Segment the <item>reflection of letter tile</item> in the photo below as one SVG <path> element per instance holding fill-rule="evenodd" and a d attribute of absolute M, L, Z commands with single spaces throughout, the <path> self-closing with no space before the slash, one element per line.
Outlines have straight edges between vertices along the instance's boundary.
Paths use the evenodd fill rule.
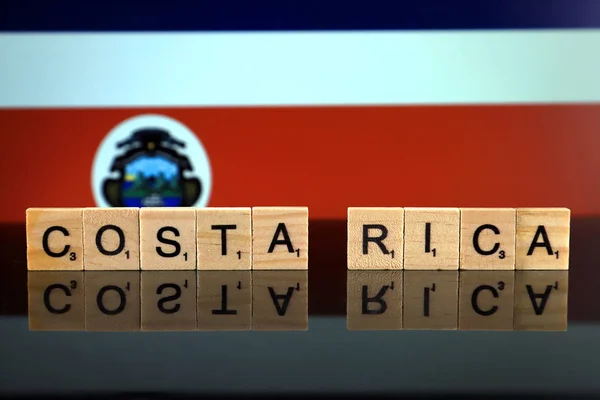
<path fill-rule="evenodd" d="M 196 271 L 142 271 L 141 276 L 141 331 L 187 331 L 196 329 Z"/>
<path fill-rule="evenodd" d="M 253 241 L 252 249 L 253 255 L 253 270 L 308 270 L 308 207 L 254 207 L 252 211 Z"/>
<path fill-rule="evenodd" d="M 84 257 L 83 250 L 83 216 L 81 208 L 30 208 L 26 212 L 27 246 L 27 265 L 29 270 L 82 270 Z"/>
<path fill-rule="evenodd" d="M 513 330 L 514 290 L 514 271 L 463 271 L 460 275 L 459 302 L 459 330 Z"/>
<path fill-rule="evenodd" d="M 459 237 L 460 213 L 458 208 L 405 208 L 404 221 L 404 270 L 459 270 Z"/>
<path fill-rule="evenodd" d="M 514 330 L 552 331 L 567 331 L 567 309 L 568 287 L 568 271 L 517 271 L 515 281 L 515 295 Z"/>
<path fill-rule="evenodd" d="M 460 270 L 515 270 L 515 251 L 516 217 L 515 209 L 509 208 L 461 208 Z"/>
<path fill-rule="evenodd" d="M 57 271 L 49 272 L 35 271 L 28 273 L 28 313 L 30 330 L 63 330 L 82 331 L 84 327 L 84 289 L 83 272 L 61 272 Z"/>
<path fill-rule="evenodd" d="M 84 273 L 85 299 L 85 331 L 140 331 L 140 271 L 92 271 Z"/>
<path fill-rule="evenodd" d="M 250 271 L 198 271 L 197 317 L 198 321 L 197 330 L 250 330 L 252 315 L 252 280 Z"/>
<path fill-rule="evenodd" d="M 210 208 L 197 209 L 197 224 L 198 270 L 205 270 L 215 269 L 220 270 L 250 270 L 252 266 L 252 217 L 251 208 Z"/>
<path fill-rule="evenodd" d="M 256 271 L 252 273 L 253 311 L 252 325 L 254 330 L 284 331 L 289 330 L 308 330 L 308 271 Z"/>
<path fill-rule="evenodd" d="M 404 314 L 403 325 L 404 329 L 457 329 L 458 319 L 458 271 L 404 271 Z"/>
<path fill-rule="evenodd" d="M 196 210 L 192 208 L 179 207 L 169 208 L 164 207 L 156 208 L 145 207 L 140 209 L 140 230 L 141 270 L 196 270 Z"/>
<path fill-rule="evenodd" d="M 570 210 L 566 208 L 519 208 L 517 212 L 516 269 L 525 270 L 567 270 L 569 263 L 570 217 Z"/>
<path fill-rule="evenodd" d="M 398 330 L 402 328 L 402 271 L 348 271 L 347 286 L 347 330 Z"/>
<path fill-rule="evenodd" d="M 86 208 L 83 210 L 84 270 L 140 270 L 139 208 Z"/>
<path fill-rule="evenodd" d="M 369 207 L 348 207 L 348 242 L 347 257 L 348 269 L 369 269 L 380 270 L 403 269 L 403 236 L 404 208 Z"/>

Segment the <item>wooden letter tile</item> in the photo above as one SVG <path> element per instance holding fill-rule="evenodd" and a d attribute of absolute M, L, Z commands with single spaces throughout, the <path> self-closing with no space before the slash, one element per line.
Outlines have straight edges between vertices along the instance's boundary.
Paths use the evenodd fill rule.
<path fill-rule="evenodd" d="M 460 282 L 459 295 L 459 330 L 513 330 L 514 292 L 514 271 L 462 271 L 459 277 Z"/>
<path fill-rule="evenodd" d="M 254 207 L 252 211 L 253 237 L 253 270 L 308 270 L 308 207 Z"/>
<path fill-rule="evenodd" d="M 197 224 L 198 270 L 250 270 L 252 266 L 252 217 L 251 208 L 241 208 L 202 208 L 197 210 Z"/>
<path fill-rule="evenodd" d="M 570 210 L 565 208 L 519 208 L 517 212 L 516 270 L 567 270 L 569 265 L 570 217 Z"/>
<path fill-rule="evenodd" d="M 84 270 L 140 270 L 139 208 L 85 208 L 83 212 L 84 244 Z"/>
<path fill-rule="evenodd" d="M 568 271 L 517 271 L 515 279 L 515 295 L 514 330 L 546 331 L 567 331 Z"/>
<path fill-rule="evenodd" d="M 515 264 L 516 212 L 514 208 L 492 208 L 488 209 L 476 208 L 461 208 L 460 270 L 515 270 Z"/>
<path fill-rule="evenodd" d="M 141 331 L 192 331 L 196 329 L 196 271 L 141 271 Z"/>
<path fill-rule="evenodd" d="M 376 207 L 372 208 L 354 207 L 348 207 L 348 246 L 347 255 L 348 269 L 354 270 L 359 269 L 365 269 L 386 270 L 403 268 L 403 248 L 404 208 L 386 208 Z"/>
<path fill-rule="evenodd" d="M 197 319 L 197 329 L 202 331 L 217 330 L 233 331 L 238 330 L 250 330 L 252 317 L 252 280 L 250 271 L 198 271 Z"/>
<path fill-rule="evenodd" d="M 347 330 L 402 330 L 402 271 L 348 271 L 347 284 Z"/>
<path fill-rule="evenodd" d="M 85 331 L 139 331 L 141 326 L 140 315 L 140 271 L 91 271 L 84 273 L 85 297 Z"/>
<path fill-rule="evenodd" d="M 83 216 L 81 208 L 29 208 L 26 212 L 27 250 L 27 264 L 28 270 L 82 270 L 84 257 L 83 250 Z"/>
<path fill-rule="evenodd" d="M 458 208 L 405 208 L 404 221 L 404 270 L 458 270 L 459 262 L 460 212 Z"/>
<path fill-rule="evenodd" d="M 253 308 L 253 330 L 264 331 L 308 330 L 308 271 L 257 271 L 252 274 L 253 298 L 252 302 Z"/>
<path fill-rule="evenodd" d="M 28 273 L 28 309 L 29 329 L 33 331 L 40 330 L 56 331 L 60 330 L 73 331 L 84 331 L 84 289 L 83 272 L 34 271 Z"/>
<path fill-rule="evenodd" d="M 456 330 L 458 323 L 458 271 L 404 271 L 404 316 L 403 325 L 404 329 L 417 329 Z"/>
<path fill-rule="evenodd" d="M 141 261 L 140 266 L 142 270 L 196 270 L 196 210 L 192 208 L 179 207 L 169 208 L 141 208 L 139 212 Z"/>

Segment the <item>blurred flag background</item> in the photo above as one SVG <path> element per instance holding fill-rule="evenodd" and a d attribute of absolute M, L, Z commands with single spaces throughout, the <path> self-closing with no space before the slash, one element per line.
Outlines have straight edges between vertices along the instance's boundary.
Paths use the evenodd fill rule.
<path fill-rule="evenodd" d="M 66 0 L 59 2 L 4 1 L 0 13 L 0 106 L 2 207 L 0 221 L 24 221 L 26 207 L 101 206 L 201 206 L 308 205 L 312 219 L 345 218 L 347 206 L 566 206 L 576 215 L 600 214 L 600 3 L 592 1 L 464 1 L 366 2 L 354 5 L 340 1 L 168 2 L 103 2 Z"/>

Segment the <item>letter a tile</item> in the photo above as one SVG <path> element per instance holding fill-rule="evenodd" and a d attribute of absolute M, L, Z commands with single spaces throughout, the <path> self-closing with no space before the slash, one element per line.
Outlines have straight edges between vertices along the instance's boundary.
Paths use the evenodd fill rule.
<path fill-rule="evenodd" d="M 348 269 L 353 270 L 363 269 L 390 270 L 403 268 L 403 238 L 404 208 L 393 208 L 375 207 L 371 208 L 355 207 L 348 207 Z"/>
<path fill-rule="evenodd" d="M 254 207 L 252 211 L 253 237 L 253 270 L 308 270 L 308 207 Z"/>
<path fill-rule="evenodd" d="M 565 208 L 519 208 L 517 212 L 516 269 L 523 270 L 567 270 L 569 265 L 570 217 L 570 210 Z"/>

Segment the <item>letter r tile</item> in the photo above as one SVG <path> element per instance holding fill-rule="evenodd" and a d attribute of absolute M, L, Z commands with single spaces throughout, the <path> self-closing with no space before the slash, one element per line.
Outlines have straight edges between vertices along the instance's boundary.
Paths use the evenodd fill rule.
<path fill-rule="evenodd" d="M 347 255 L 348 269 L 352 270 L 363 269 L 388 270 L 403 269 L 404 208 L 398 207 L 348 207 L 348 251 Z"/>

